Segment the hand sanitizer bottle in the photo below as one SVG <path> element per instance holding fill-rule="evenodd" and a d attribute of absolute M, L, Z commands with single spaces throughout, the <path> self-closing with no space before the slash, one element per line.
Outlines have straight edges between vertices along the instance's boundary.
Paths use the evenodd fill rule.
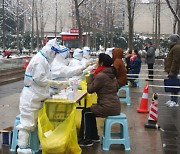
<path fill-rule="evenodd" d="M 68 99 L 69 101 L 73 101 L 74 99 L 74 92 L 72 88 L 71 87 L 68 93 Z"/>

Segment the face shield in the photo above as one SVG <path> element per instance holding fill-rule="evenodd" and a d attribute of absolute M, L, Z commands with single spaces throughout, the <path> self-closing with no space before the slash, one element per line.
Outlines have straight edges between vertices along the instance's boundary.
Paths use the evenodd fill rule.
<path fill-rule="evenodd" d="M 90 53 L 91 51 L 89 47 L 84 47 L 83 50 L 83 57 L 87 59 L 91 58 L 90 57 Z"/>
<path fill-rule="evenodd" d="M 60 47 L 58 43 L 56 38 L 54 39 L 52 39 L 48 41 L 46 45 L 42 48 L 42 51 L 44 55 L 50 63 L 52 62 L 55 57 L 56 54 L 59 53 L 60 49 Z"/>
<path fill-rule="evenodd" d="M 78 48 L 74 50 L 73 57 L 74 58 L 79 59 L 77 60 L 82 60 L 83 56 L 83 50 L 82 50 Z"/>

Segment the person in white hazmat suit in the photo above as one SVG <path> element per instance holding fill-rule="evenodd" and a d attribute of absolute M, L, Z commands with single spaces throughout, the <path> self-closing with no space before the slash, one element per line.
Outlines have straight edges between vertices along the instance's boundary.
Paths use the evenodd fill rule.
<path fill-rule="evenodd" d="M 82 65 L 84 65 L 86 63 L 93 64 L 93 60 L 90 55 L 90 51 L 91 51 L 89 47 L 84 47 L 83 50 L 83 57 L 81 61 Z M 95 68 L 95 64 L 93 65 L 88 66 L 84 71 L 83 69 L 83 74 L 86 74 L 94 68 Z"/>
<path fill-rule="evenodd" d="M 60 53 L 64 53 L 64 51 L 60 49 L 60 47 L 56 39 L 52 39 L 43 47 L 41 51 L 36 54 L 31 60 L 26 70 L 24 80 L 24 87 L 21 93 L 20 98 L 20 103 L 19 107 L 20 111 L 20 124 L 16 127 L 19 131 L 18 136 L 18 144 L 19 148 L 17 150 L 18 154 L 31 154 L 32 150 L 31 149 L 26 146 L 28 146 L 29 132 L 34 130 L 37 124 L 38 112 L 39 110 L 42 106 L 42 101 L 49 97 L 49 86 L 54 86 L 58 87 L 68 83 L 64 81 L 54 81 L 50 79 L 51 75 L 50 70 L 50 65 L 51 63 L 55 57 L 55 55 Z"/>
<path fill-rule="evenodd" d="M 81 50 L 78 49 L 78 53 L 76 49 L 75 54 L 75 58 L 78 58 L 73 62 L 71 62 L 71 66 L 67 65 L 68 52 L 68 48 L 64 46 L 61 46 L 62 50 L 66 52 L 64 52 L 56 55 L 56 56 L 51 65 L 51 68 L 52 80 L 57 80 L 61 81 L 66 80 L 75 76 L 78 76 L 82 74 L 84 69 L 87 67 L 88 63 L 86 61 L 84 64 L 78 63 L 80 62 L 79 59 L 81 59 L 81 54 Z M 58 92 L 63 89 L 63 85 L 61 88 L 57 88 L 52 86 L 51 85 L 50 90 L 51 94 L 59 93 Z M 80 55 L 78 55 L 79 53 Z"/>
<path fill-rule="evenodd" d="M 90 57 L 91 59 L 90 53 L 91 51 L 89 47 L 84 47 L 83 50 L 83 57 L 81 61 L 82 64 L 84 64 L 88 62 L 92 62 L 91 61 Z"/>
<path fill-rule="evenodd" d="M 76 48 L 74 51 L 72 60 L 70 61 L 69 66 L 75 67 L 80 66 L 82 66 L 82 63 L 81 63 L 83 56 L 83 50 L 79 48 Z"/>

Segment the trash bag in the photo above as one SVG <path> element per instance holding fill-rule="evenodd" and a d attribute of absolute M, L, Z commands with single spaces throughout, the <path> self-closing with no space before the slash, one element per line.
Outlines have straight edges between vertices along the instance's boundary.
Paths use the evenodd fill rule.
<path fill-rule="evenodd" d="M 46 102 L 45 104 L 44 102 L 43 108 L 39 111 L 38 116 L 38 129 L 39 137 L 42 148 L 42 154 L 80 154 L 82 150 L 81 149 L 78 144 L 77 137 L 76 126 L 74 122 L 75 118 L 76 103 L 55 103 L 57 102 L 50 103 Z"/>

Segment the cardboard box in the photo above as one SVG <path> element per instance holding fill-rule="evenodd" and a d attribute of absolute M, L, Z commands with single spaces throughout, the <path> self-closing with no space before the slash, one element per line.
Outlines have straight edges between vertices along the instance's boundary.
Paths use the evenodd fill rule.
<path fill-rule="evenodd" d="M 6 128 L 0 131 L 2 135 L 2 140 L 1 138 L 2 141 L 2 143 L 1 141 L 2 145 L 11 145 L 12 133 L 13 127 L 9 127 L 7 128 Z"/>

